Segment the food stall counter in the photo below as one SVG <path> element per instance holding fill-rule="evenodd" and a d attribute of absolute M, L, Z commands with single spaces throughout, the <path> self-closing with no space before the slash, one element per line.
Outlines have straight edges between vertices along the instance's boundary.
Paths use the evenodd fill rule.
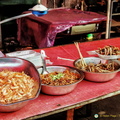
<path fill-rule="evenodd" d="M 30 119 L 34 119 L 41 118 L 47 116 L 64 111 L 65 111 L 76 108 L 77 107 L 92 103 L 93 102 L 104 99 L 110 97 L 120 94 L 120 83 L 119 76 L 120 78 L 120 73 L 118 73 L 115 78 L 107 82 L 104 82 L 100 83 L 88 81 L 84 79 L 83 81 L 79 83 L 75 89 L 75 90 L 68 94 L 64 95 L 56 96 L 48 95 L 41 93 L 40 94 L 38 98 L 29 102 L 25 107 L 15 112 L 7 113 L 0 113 L 0 120 L 18 120 L 25 119 L 29 120 Z M 51 62 L 53 62 L 53 65 L 64 65 L 73 66 L 73 61 L 58 59 L 58 57 L 66 58 L 75 60 L 79 58 L 79 55 L 77 50 L 74 44 L 69 44 L 67 45 L 62 45 L 54 47 L 47 48 L 43 49 L 48 57 L 49 57 Z M 80 43 L 79 43 L 82 55 L 84 56 L 82 57 L 86 57 L 90 56 L 87 52 L 88 51 L 92 51 L 109 44 L 114 46 L 118 46 L 120 49 L 120 38 L 114 38 L 110 39 L 100 40 L 95 41 Z M 34 51 L 40 52 L 41 50 L 42 49 L 37 49 Z M 91 56 L 96 56 L 97 55 L 93 55 Z"/>

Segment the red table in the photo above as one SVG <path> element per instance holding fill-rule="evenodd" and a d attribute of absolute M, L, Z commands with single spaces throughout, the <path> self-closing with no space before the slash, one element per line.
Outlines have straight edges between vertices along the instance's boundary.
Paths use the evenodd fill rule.
<path fill-rule="evenodd" d="M 39 118 L 46 116 L 63 111 L 64 111 L 77 107 L 91 103 L 102 99 L 110 97 L 115 95 L 120 94 L 120 73 L 118 73 L 116 77 L 112 80 L 108 82 L 100 83 L 91 82 L 86 80 L 84 80 L 80 83 L 78 85 L 76 89 L 72 92 L 66 95 L 58 96 L 52 96 L 46 95 L 41 93 L 37 99 L 31 101 L 23 108 L 18 111 L 11 113 L 0 113 L 0 120 L 19 120 L 27 118 L 32 117 L 32 119 L 36 118 L 36 115 L 38 119 Z M 72 59 L 76 59 L 79 58 L 78 52 L 74 44 L 71 44 L 67 45 L 59 46 L 55 47 L 47 48 L 44 49 L 47 55 L 48 56 L 49 56 L 54 65 L 66 65 L 73 66 L 73 65 L 72 61 L 68 61 L 57 59 L 58 55 L 60 57 Z M 120 38 L 115 38 L 111 39 L 103 40 L 88 42 L 80 43 L 81 52 L 85 58 L 91 55 L 88 55 L 87 51 L 95 50 L 99 47 L 105 47 L 103 46 L 110 44 L 108 45 L 118 46 L 120 49 Z M 39 49 L 35 51 L 40 51 L 40 49 Z"/>
<path fill-rule="evenodd" d="M 37 16 L 32 15 L 22 18 L 18 19 L 18 38 L 17 38 L 21 45 L 26 46 L 30 46 L 34 44 L 38 46 L 38 48 L 50 47 L 54 45 L 55 37 L 56 39 L 56 34 L 66 30 L 71 27 L 75 25 L 82 25 L 94 23 L 101 23 L 102 21 L 106 21 L 106 16 L 94 12 L 86 11 L 82 11 L 74 9 L 56 9 L 49 11 L 46 15 L 39 17 L 35 17 Z M 25 12 L 23 13 L 29 13 L 27 12 L 29 11 Z"/>

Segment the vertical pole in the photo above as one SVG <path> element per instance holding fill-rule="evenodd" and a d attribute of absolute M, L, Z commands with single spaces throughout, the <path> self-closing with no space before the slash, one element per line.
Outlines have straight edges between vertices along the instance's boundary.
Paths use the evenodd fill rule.
<path fill-rule="evenodd" d="M 56 1 L 54 0 L 54 9 L 56 6 Z"/>
<path fill-rule="evenodd" d="M 112 19 L 112 15 L 113 5 L 113 1 L 112 0 L 108 0 L 107 12 L 107 16 L 106 29 L 106 34 L 105 38 L 107 39 L 110 38 L 111 25 Z"/>
<path fill-rule="evenodd" d="M 69 5 L 68 5 L 70 9 L 71 5 L 70 7 L 71 1 L 72 0 L 69 0 Z"/>
<path fill-rule="evenodd" d="M 81 0 L 81 11 L 84 11 L 84 2 L 85 1 Z"/>
<path fill-rule="evenodd" d="M 47 0 L 42 0 L 41 3 L 42 4 L 47 7 Z"/>
<path fill-rule="evenodd" d="M 41 4 L 41 0 L 38 0 L 38 4 Z"/>
<path fill-rule="evenodd" d="M 0 48 L 2 48 L 2 28 L 0 23 Z M 1 14 L 0 16 L 0 22 L 1 20 Z"/>

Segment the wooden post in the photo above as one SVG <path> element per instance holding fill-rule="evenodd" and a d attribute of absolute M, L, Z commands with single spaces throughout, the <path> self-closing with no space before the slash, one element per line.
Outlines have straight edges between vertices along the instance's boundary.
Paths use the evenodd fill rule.
<path fill-rule="evenodd" d="M 38 4 L 42 3 L 41 2 L 41 0 L 38 0 Z"/>
<path fill-rule="evenodd" d="M 41 0 L 41 4 L 42 4 L 47 7 L 47 0 Z"/>
<path fill-rule="evenodd" d="M 56 6 L 56 1 L 54 0 L 54 9 Z"/>
<path fill-rule="evenodd" d="M 113 0 L 108 0 L 107 12 L 107 16 L 106 29 L 106 34 L 105 38 L 107 39 L 110 38 L 111 25 L 112 17 L 113 4 Z"/>
<path fill-rule="evenodd" d="M 2 32 L 1 23 L 0 26 L 0 48 L 2 48 Z M 1 20 L 1 15 L 0 17 L 0 22 Z"/>

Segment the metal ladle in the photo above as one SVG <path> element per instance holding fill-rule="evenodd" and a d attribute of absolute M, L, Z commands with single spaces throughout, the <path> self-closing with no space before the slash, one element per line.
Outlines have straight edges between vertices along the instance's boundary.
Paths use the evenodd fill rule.
<path fill-rule="evenodd" d="M 47 71 L 45 58 L 44 57 L 44 53 L 41 49 L 41 56 L 43 67 L 41 74 L 48 74 L 50 72 Z"/>

